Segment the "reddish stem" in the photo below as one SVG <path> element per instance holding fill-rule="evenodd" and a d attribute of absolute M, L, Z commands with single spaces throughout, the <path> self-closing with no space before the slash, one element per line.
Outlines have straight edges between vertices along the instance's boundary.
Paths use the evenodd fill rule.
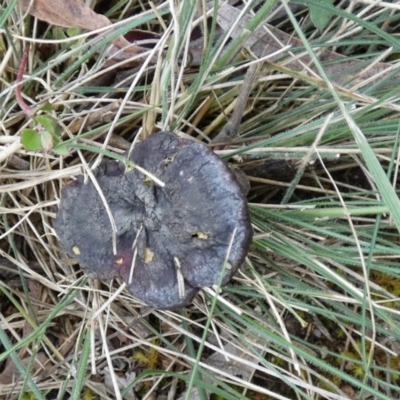
<path fill-rule="evenodd" d="M 28 106 L 25 102 L 22 96 L 22 85 L 23 75 L 25 71 L 28 60 L 29 52 L 29 46 L 28 46 L 24 48 L 20 64 L 18 70 L 16 84 L 17 82 L 17 86 L 15 89 L 16 99 L 20 107 L 30 119 L 32 112 L 32 107 Z"/>

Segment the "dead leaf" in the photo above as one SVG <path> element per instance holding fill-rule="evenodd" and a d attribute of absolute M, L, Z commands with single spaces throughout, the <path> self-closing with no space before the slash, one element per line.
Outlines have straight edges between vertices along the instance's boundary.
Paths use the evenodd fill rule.
<path fill-rule="evenodd" d="M 74 118 L 68 126 L 69 131 L 73 134 L 77 133 L 82 127 L 83 124 L 85 128 L 103 123 L 112 121 L 115 115 L 115 113 L 121 106 L 121 100 L 116 100 L 116 101 L 105 106 L 94 110 L 89 112 L 89 114 L 84 117 Z M 88 137 L 93 139 L 94 135 Z M 73 249 L 73 250 L 75 254 L 75 250 Z"/>
<path fill-rule="evenodd" d="M 116 379 L 118 387 L 121 391 L 125 390 L 136 378 L 136 372 L 126 372 L 124 376 L 116 375 Z M 106 367 L 102 373 L 104 376 L 104 383 L 107 388 L 111 391 L 115 390 L 113 382 L 111 376 L 110 372 Z M 124 399 L 131 400 L 135 400 L 135 395 L 133 389 L 132 389 L 125 394 Z"/>
<path fill-rule="evenodd" d="M 246 381 L 250 380 L 251 376 L 254 374 L 255 370 L 251 367 L 234 359 L 227 360 L 224 354 L 216 352 L 206 359 L 206 364 L 225 372 L 233 376 L 238 377 Z M 254 357 L 243 351 L 237 346 L 232 343 L 228 343 L 224 348 L 225 353 L 232 356 L 257 364 L 258 362 Z"/>
<path fill-rule="evenodd" d="M 6 385 L 14 383 L 19 379 L 23 379 L 25 377 L 21 377 L 18 369 L 10 357 L 7 360 L 6 365 L 3 371 L 0 375 L 0 385 Z M 30 371 L 30 376 L 41 370 L 50 370 L 50 365 L 46 362 L 48 362 L 48 358 L 44 352 L 39 352 L 36 356 L 32 367 Z M 32 362 L 30 355 L 21 360 L 22 364 L 26 367 Z"/>
<path fill-rule="evenodd" d="M 326 49 L 322 49 L 318 55 L 320 61 L 326 63 L 325 70 L 330 79 L 337 84 L 344 85 L 350 80 L 352 85 L 357 85 L 364 84 L 368 81 L 372 82 L 381 77 L 385 70 L 389 73 L 394 67 L 384 62 L 378 62 L 372 67 L 365 70 L 365 66 L 363 62 L 348 60 L 342 55 Z M 288 34 L 277 28 L 267 23 L 254 30 L 247 40 L 244 46 L 249 47 L 256 56 L 261 57 L 266 55 L 266 49 L 269 54 L 279 52 L 267 60 L 271 63 L 275 62 L 282 58 L 284 53 L 280 52 L 283 46 L 290 45 L 293 47 L 300 47 L 303 45 L 301 40 Z M 218 9 L 217 24 L 225 31 L 229 30 L 238 18 L 241 12 L 241 10 L 228 4 L 225 4 Z M 307 75 L 313 76 L 309 71 L 304 69 L 304 65 L 311 65 L 313 64 L 309 55 L 305 54 L 298 58 L 284 63 L 286 70 L 301 71 Z M 239 22 L 236 29 L 231 32 L 231 38 L 238 38 L 251 21 L 252 17 L 246 14 Z"/>
<path fill-rule="evenodd" d="M 157 42 L 160 38 L 159 34 L 141 30 L 133 29 L 125 34 L 124 37 L 128 42 L 140 48 L 142 52 L 147 51 L 150 49 L 154 48 Z M 108 67 L 112 65 L 123 63 L 123 69 L 134 67 L 138 64 L 136 59 L 132 59 L 132 54 L 122 51 L 116 46 L 111 46 L 107 50 L 107 54 L 105 54 L 104 59 L 104 67 Z M 151 62 L 155 63 L 157 61 L 157 57 Z"/>
<path fill-rule="evenodd" d="M 94 30 L 112 25 L 111 21 L 106 17 L 95 12 L 87 6 L 80 0 L 55 0 L 51 1 L 45 0 L 19 0 L 18 3 L 23 12 L 27 12 L 39 19 L 54 25 L 69 28 L 77 27 L 89 30 Z M 140 47 L 132 44 L 122 36 L 120 36 L 112 42 L 117 48 L 124 48 L 124 51 L 132 54 L 139 53 L 144 50 Z"/>
<path fill-rule="evenodd" d="M 39 302 L 41 298 L 43 289 L 43 285 L 37 281 L 32 279 L 28 279 L 28 286 L 30 294 L 31 301 L 34 300 Z M 29 335 L 33 330 L 33 328 L 31 324 L 27 321 L 25 321 L 23 327 L 23 337 L 25 337 Z M 20 352 L 19 355 L 20 359 L 24 357 L 27 350 L 26 347 L 22 347 Z M 33 304 L 33 308 L 32 310 L 35 316 L 38 314 L 39 307 L 37 305 Z"/>
<path fill-rule="evenodd" d="M 228 359 L 226 358 L 225 354 L 233 356 L 237 358 L 258 364 L 258 360 L 247 352 L 242 351 L 240 348 L 232 343 L 229 343 L 224 346 L 224 353 L 216 352 L 210 356 L 205 360 L 205 364 L 209 365 L 232 376 L 237 377 L 245 381 L 251 381 L 252 377 L 255 372 L 254 368 L 250 366 L 232 358 Z M 194 400 L 198 400 L 201 398 L 197 388 L 193 388 L 190 399 Z M 212 378 L 204 375 L 204 380 L 211 385 L 215 384 Z M 186 391 L 177 399 L 180 400 L 184 400 L 186 397 Z"/>

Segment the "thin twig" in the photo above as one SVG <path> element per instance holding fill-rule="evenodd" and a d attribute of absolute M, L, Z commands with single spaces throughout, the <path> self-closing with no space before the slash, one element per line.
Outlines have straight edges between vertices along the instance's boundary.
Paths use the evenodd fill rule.
<path fill-rule="evenodd" d="M 257 72 L 258 64 L 252 64 L 248 69 L 245 75 L 242 87 L 238 96 L 231 116 L 226 124 L 222 130 L 212 141 L 212 143 L 216 143 L 231 140 L 238 135 L 240 125 L 247 103 Z"/>
<path fill-rule="evenodd" d="M 22 55 L 20 64 L 18 70 L 17 76 L 17 80 L 18 86 L 16 86 L 15 91 L 16 99 L 20 107 L 23 111 L 28 117 L 29 118 L 31 118 L 32 114 L 32 107 L 28 106 L 25 102 L 22 96 L 22 85 L 23 75 L 25 71 L 27 65 L 30 48 L 28 44 L 24 49 Z"/>

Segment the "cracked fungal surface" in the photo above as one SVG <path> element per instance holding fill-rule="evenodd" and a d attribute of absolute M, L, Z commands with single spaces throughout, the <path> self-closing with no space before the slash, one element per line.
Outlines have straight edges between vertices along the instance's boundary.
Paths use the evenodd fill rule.
<path fill-rule="evenodd" d="M 83 175 L 63 188 L 61 201 L 54 227 L 60 241 L 70 256 L 77 259 L 82 269 L 90 276 L 101 280 L 119 277 L 124 279 L 133 295 L 151 307 L 162 309 L 175 309 L 190 304 L 200 288 L 220 283 L 224 260 L 228 255 L 228 261 L 222 279 L 222 285 L 228 282 L 244 260 L 252 238 L 252 231 L 246 200 L 235 177 L 226 164 L 205 145 L 181 138 L 169 132 L 158 132 L 136 145 L 131 156 L 132 161 L 153 174 L 166 184 L 162 188 L 136 169 L 126 173 L 124 164 L 117 161 L 104 161 L 94 174 L 116 224 L 116 253 L 113 252 L 113 232 L 109 215 L 98 191 L 90 180 L 84 182 Z"/>

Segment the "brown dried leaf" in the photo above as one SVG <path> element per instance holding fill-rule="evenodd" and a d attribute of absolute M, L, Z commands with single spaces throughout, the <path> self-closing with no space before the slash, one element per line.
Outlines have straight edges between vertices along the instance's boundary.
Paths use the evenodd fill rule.
<path fill-rule="evenodd" d="M 216 352 L 210 356 L 205 360 L 205 364 L 209 365 L 232 376 L 237 377 L 245 381 L 250 381 L 255 371 L 254 368 L 237 360 L 237 358 L 254 363 L 255 365 L 258 364 L 257 359 L 233 344 L 234 343 L 229 343 L 224 346 L 225 355 L 224 353 Z M 191 398 L 193 400 L 200 400 L 201 398 L 197 388 L 192 391 Z M 210 377 L 204 377 L 206 382 L 212 385 L 216 382 Z M 177 400 L 182 400 L 186 398 L 187 392 L 186 390 Z M 225 354 L 229 355 L 236 357 L 236 359 L 231 358 L 227 358 Z"/>
<path fill-rule="evenodd" d="M 151 32 L 135 29 L 134 29 L 124 34 L 124 39 L 131 43 L 136 43 L 136 46 L 144 51 L 154 48 L 155 44 L 156 44 L 160 37 L 158 34 Z M 137 60 L 133 59 L 132 58 L 131 54 L 124 52 L 126 51 L 121 52 L 121 50 L 116 46 L 110 46 L 107 53 L 105 57 L 104 67 L 106 67 L 117 64 L 123 62 L 123 68 L 129 68 L 137 66 Z M 154 63 L 158 60 L 155 57 L 153 61 Z M 131 60 L 130 62 L 126 62 L 127 60 Z"/>
<path fill-rule="evenodd" d="M 75 27 L 90 30 L 94 30 L 111 25 L 111 21 L 106 17 L 96 13 L 80 0 L 55 0 L 51 1 L 45 0 L 19 0 L 18 5 L 24 12 L 28 12 L 35 17 L 54 25 L 68 28 Z M 127 47 L 126 51 L 130 53 L 136 53 L 143 49 L 138 46 L 131 45 L 124 37 L 121 36 L 112 42 L 119 48 Z"/>
<path fill-rule="evenodd" d="M 365 69 L 364 63 L 354 60 L 347 61 L 345 56 L 329 50 L 325 49 L 319 54 L 320 61 L 326 63 L 325 70 L 330 79 L 335 83 L 343 86 L 349 81 L 354 85 L 358 85 L 373 81 L 380 78 L 385 71 L 390 71 L 391 65 L 387 63 L 381 62 L 376 63 L 373 67 Z M 269 58 L 268 62 L 272 63 L 277 61 L 283 55 L 280 51 L 283 47 L 282 43 L 295 47 L 302 46 L 301 40 L 267 23 L 263 24 L 265 25 L 254 30 L 243 46 L 249 47 L 256 56 L 261 57 L 266 55 L 266 48 L 270 54 L 277 52 L 277 54 Z M 225 31 L 229 30 L 233 24 L 239 17 L 241 10 L 228 4 L 225 4 L 218 9 L 217 24 Z M 301 71 L 307 75 L 314 76 L 310 71 L 304 69 L 304 65 L 312 65 L 312 61 L 309 55 L 306 54 L 285 64 L 285 66 L 278 66 L 283 69 Z M 236 29 L 231 32 L 231 37 L 235 39 L 241 35 L 251 21 L 251 15 L 245 15 L 239 22 Z"/>
<path fill-rule="evenodd" d="M 69 1 L 54 0 L 50 2 L 46 0 L 19 0 L 19 6 L 24 12 L 28 11 L 32 15 L 51 24 L 64 27 L 77 27 L 90 30 L 93 30 L 110 25 L 112 23 L 107 18 L 96 13 L 79 0 L 67 0 Z"/>
<path fill-rule="evenodd" d="M 19 370 L 11 359 L 12 358 L 8 358 L 5 367 L 3 371 L 0 375 L 0 385 L 6 385 L 11 384 L 15 382 L 19 379 L 24 379 L 20 375 Z M 44 352 L 39 352 L 36 356 L 31 370 L 29 375 L 32 375 L 39 371 L 44 369 L 49 371 L 50 366 L 47 362 L 49 360 Z M 22 364 L 26 367 L 31 363 L 31 355 L 21 360 Z"/>
<path fill-rule="evenodd" d="M 43 285 L 39 282 L 35 280 L 29 278 L 28 283 L 29 292 L 31 300 L 35 300 L 39 302 L 41 298 L 43 290 Z M 23 328 L 23 336 L 26 337 L 33 331 L 33 327 L 32 326 L 28 321 L 24 321 Z M 39 308 L 37 305 L 33 304 L 33 312 L 36 316 L 38 313 Z M 19 356 L 22 357 L 24 356 L 26 351 L 26 347 L 23 347 Z"/>
<path fill-rule="evenodd" d="M 136 376 L 136 372 L 125 372 L 124 376 L 116 375 L 116 379 L 119 390 L 123 391 L 124 390 L 129 387 L 130 384 L 135 380 Z M 106 368 L 103 373 L 104 377 L 104 383 L 107 388 L 111 391 L 115 391 L 114 383 L 113 382 L 110 371 Z M 136 398 L 132 388 L 124 395 L 124 399 L 131 400 L 135 400 Z"/>

